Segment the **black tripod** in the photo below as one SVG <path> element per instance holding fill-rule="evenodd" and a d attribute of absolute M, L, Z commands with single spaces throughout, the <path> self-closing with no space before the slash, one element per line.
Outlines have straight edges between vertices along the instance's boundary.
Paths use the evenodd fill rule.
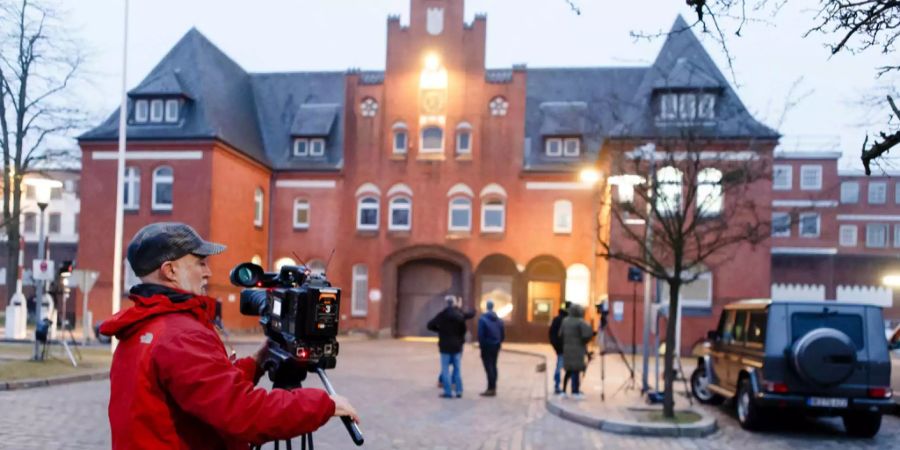
<path fill-rule="evenodd" d="M 613 395 L 626 388 L 631 389 L 635 389 L 635 372 L 633 367 L 628 360 L 612 330 L 608 326 L 608 307 L 606 301 L 600 305 L 600 312 L 601 316 L 600 325 L 600 330 L 598 334 L 598 343 L 600 347 L 601 379 L 601 401 L 605 401 L 605 356 L 611 349 L 620 356 L 625 366 L 629 372 L 629 379 L 619 387 Z M 614 346 L 607 346 L 607 340 L 611 341 Z"/>

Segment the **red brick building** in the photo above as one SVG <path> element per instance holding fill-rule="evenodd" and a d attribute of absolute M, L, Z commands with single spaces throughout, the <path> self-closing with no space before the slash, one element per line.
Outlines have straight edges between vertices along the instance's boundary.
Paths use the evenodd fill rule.
<path fill-rule="evenodd" d="M 513 340 L 544 339 L 549 321 L 564 299 L 586 304 L 602 297 L 631 302 L 632 286 L 625 281 L 626 266 L 595 259 L 592 251 L 594 192 L 577 177 L 583 167 L 597 167 L 609 176 L 609 158 L 652 141 L 686 120 L 700 119 L 720 152 L 742 151 L 754 142 L 770 155 L 779 135 L 752 118 L 690 30 L 671 34 L 651 67 L 531 69 L 521 66 L 498 70 L 485 68 L 486 16 L 464 23 L 463 0 L 412 0 L 408 26 L 402 26 L 399 17 L 389 17 L 385 71 L 248 73 L 195 30 L 191 30 L 129 95 L 125 243 L 143 224 L 172 219 L 192 224 L 206 238 L 228 244 L 229 251 L 210 260 L 215 273 L 210 293 L 223 300 L 225 325 L 235 328 L 253 328 L 257 320 L 238 315 L 237 290 L 227 282 L 228 271 L 238 262 L 256 260 L 272 271 L 281 264 L 305 262 L 315 270 L 327 269 L 329 280 L 343 288 L 342 327 L 396 335 L 424 335 L 424 323 L 443 306 L 445 295 L 461 296 L 465 304 L 480 309 L 486 298 L 493 298 Z M 84 161 L 80 266 L 103 272 L 94 291 L 94 316 L 109 315 L 118 112 L 80 139 Z M 770 255 L 766 249 L 740 248 L 736 259 L 753 262 L 753 270 L 733 273 L 727 264 L 708 277 L 707 295 L 690 303 L 684 341 L 691 341 L 709 328 L 720 305 L 733 299 L 768 296 Z M 630 307 L 614 327 L 630 327 Z"/>

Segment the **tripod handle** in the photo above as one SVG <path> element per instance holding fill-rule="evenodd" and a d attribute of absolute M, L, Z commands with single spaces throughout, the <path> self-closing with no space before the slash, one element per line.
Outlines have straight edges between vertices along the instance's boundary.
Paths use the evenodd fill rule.
<path fill-rule="evenodd" d="M 354 443 L 358 446 L 362 446 L 364 442 L 364 438 L 358 426 L 350 417 L 342 416 L 340 418 L 351 437 Z M 325 373 L 323 368 L 317 367 L 316 372 L 319 376 L 325 388 L 326 392 L 330 395 L 337 395 Z"/>

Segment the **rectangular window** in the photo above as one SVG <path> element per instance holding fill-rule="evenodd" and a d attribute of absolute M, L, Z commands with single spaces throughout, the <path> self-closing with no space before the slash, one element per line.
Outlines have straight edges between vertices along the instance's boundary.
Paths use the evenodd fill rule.
<path fill-rule="evenodd" d="M 792 190 L 792 165 L 775 165 L 773 168 L 773 190 Z"/>
<path fill-rule="evenodd" d="M 149 104 L 148 100 L 142 100 L 144 99 L 135 101 L 134 120 L 138 123 L 145 123 L 148 121 L 149 113 Z"/>
<path fill-rule="evenodd" d="M 301 156 L 301 157 L 309 155 L 309 141 L 306 139 L 295 139 L 294 146 L 294 150 L 293 152 L 294 156 Z"/>
<path fill-rule="evenodd" d="M 562 155 L 562 139 L 556 138 L 550 138 L 546 140 L 545 148 L 545 152 L 547 156 L 558 157 Z"/>
<path fill-rule="evenodd" d="M 895 184 L 895 204 L 900 204 L 900 182 L 899 182 Z"/>
<path fill-rule="evenodd" d="M 361 264 L 353 265 L 353 280 L 352 303 L 351 314 L 355 317 L 362 317 L 367 315 L 368 307 L 368 275 L 367 266 Z"/>
<path fill-rule="evenodd" d="M 842 332 L 848 336 L 858 349 L 864 348 L 865 342 L 863 328 L 863 321 L 861 316 L 852 314 L 834 314 L 826 312 L 821 313 L 794 313 L 791 317 L 791 332 L 792 338 L 791 342 L 795 341 L 809 332 L 821 328 L 831 328 Z"/>
<path fill-rule="evenodd" d="M 818 237 L 820 234 L 820 217 L 818 213 L 802 213 L 800 216 L 799 223 L 800 227 L 799 234 L 802 237 Z"/>
<path fill-rule="evenodd" d="M 678 98 L 677 94 L 664 94 L 660 96 L 660 118 L 664 120 L 672 120 L 677 119 L 678 113 Z"/>
<path fill-rule="evenodd" d="M 883 248 L 887 247 L 887 241 L 888 225 L 884 224 L 866 224 L 866 247 L 871 248 Z"/>
<path fill-rule="evenodd" d="M 841 182 L 840 203 L 850 204 L 857 203 L 859 196 L 859 182 Z"/>
<path fill-rule="evenodd" d="M 310 221 L 310 206 L 308 201 L 304 200 L 297 200 L 294 204 L 294 216 L 293 227 L 296 229 L 308 229 Z"/>
<path fill-rule="evenodd" d="M 25 198 L 31 200 L 35 199 L 35 193 L 36 195 L 35 187 L 30 185 L 25 185 Z"/>
<path fill-rule="evenodd" d="M 681 94 L 679 97 L 679 119 L 684 120 L 695 120 L 697 111 L 696 104 L 696 94 Z"/>
<path fill-rule="evenodd" d="M 150 101 L 150 122 L 162 122 L 164 117 L 164 101 L 160 99 L 155 99 Z"/>
<path fill-rule="evenodd" d="M 701 94 L 698 106 L 698 117 L 701 119 L 715 119 L 715 101 L 716 97 L 715 94 Z"/>
<path fill-rule="evenodd" d="M 36 213 L 24 213 L 24 232 L 27 233 L 33 234 L 37 232 L 37 217 Z"/>
<path fill-rule="evenodd" d="M 576 138 L 567 138 L 564 142 L 564 156 L 569 157 L 578 157 L 580 154 L 580 139 Z"/>
<path fill-rule="evenodd" d="M 504 225 L 505 207 L 503 201 L 493 200 L 485 203 L 482 207 L 482 221 L 481 232 L 504 232 Z"/>
<path fill-rule="evenodd" d="M 62 188 L 54 187 L 52 188 L 51 189 L 51 199 L 57 200 L 62 199 Z"/>
<path fill-rule="evenodd" d="M 801 190 L 820 190 L 822 187 L 822 165 L 803 165 L 800 169 L 800 178 Z"/>
<path fill-rule="evenodd" d="M 554 203 L 554 216 L 553 231 L 557 234 L 570 234 L 572 231 L 572 203 L 567 200 L 559 200 Z"/>
<path fill-rule="evenodd" d="M 733 340 L 732 344 L 742 346 L 746 337 L 746 323 L 748 312 L 746 311 L 737 311 L 734 324 L 733 331 Z"/>
<path fill-rule="evenodd" d="M 451 200 L 450 204 L 449 221 L 450 219 L 449 231 L 470 231 L 471 227 L 471 199 L 459 197 Z"/>
<path fill-rule="evenodd" d="M 893 247 L 896 248 L 900 248 L 900 225 L 894 225 L 893 242 Z"/>
<path fill-rule="evenodd" d="M 791 218 L 789 213 L 772 213 L 772 237 L 790 237 L 791 231 Z"/>
<path fill-rule="evenodd" d="M 697 279 L 690 283 L 686 283 L 681 286 L 679 292 L 679 297 L 683 307 L 710 307 L 712 304 L 712 274 L 707 272 L 700 275 Z M 669 301 L 670 292 L 668 283 L 664 281 L 658 281 L 660 297 L 664 301 Z M 685 273 L 686 276 L 690 274 Z"/>
<path fill-rule="evenodd" d="M 858 229 L 856 225 L 841 225 L 839 231 L 839 242 L 840 246 L 847 247 L 856 247 L 857 243 L 858 235 Z"/>
<path fill-rule="evenodd" d="M 471 153 L 471 132 L 467 131 L 461 131 L 457 133 L 457 154 L 467 154 Z"/>
<path fill-rule="evenodd" d="M 140 183 L 139 173 L 136 167 L 127 167 L 125 171 L 125 177 L 123 181 L 123 208 L 126 210 L 137 210 L 139 207 Z"/>
<path fill-rule="evenodd" d="M 393 154 L 406 154 L 408 147 L 408 135 L 406 130 L 395 130 L 394 133 L 394 139 Z"/>
<path fill-rule="evenodd" d="M 767 313 L 764 311 L 753 311 L 755 312 L 750 312 L 747 330 L 747 337 L 746 341 L 748 346 L 763 347 L 765 343 L 767 320 Z"/>
<path fill-rule="evenodd" d="M 73 233 L 77 235 L 79 232 L 80 213 L 75 213 L 74 217 L 73 226 Z"/>
<path fill-rule="evenodd" d="M 324 155 L 325 151 L 325 140 L 320 138 L 310 140 L 310 144 L 309 153 L 310 156 L 319 157 Z"/>
<path fill-rule="evenodd" d="M 175 99 L 166 100 L 165 107 L 165 121 L 171 123 L 177 122 L 179 118 L 179 100 Z"/>
<path fill-rule="evenodd" d="M 885 182 L 870 182 L 868 186 L 868 204 L 886 204 L 886 193 L 887 187 Z"/>
<path fill-rule="evenodd" d="M 61 213 L 48 213 L 48 233 L 53 234 L 59 234 L 61 230 Z"/>

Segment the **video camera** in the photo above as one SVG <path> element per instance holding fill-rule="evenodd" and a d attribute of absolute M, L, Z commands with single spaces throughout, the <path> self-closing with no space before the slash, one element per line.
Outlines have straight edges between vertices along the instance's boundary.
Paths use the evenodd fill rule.
<path fill-rule="evenodd" d="M 323 274 L 313 274 L 306 266 L 283 266 L 278 273 L 267 273 L 258 265 L 251 263 L 241 263 L 232 270 L 230 277 L 232 284 L 248 289 L 241 290 L 240 311 L 243 315 L 260 317 L 260 322 L 269 341 L 268 355 L 263 364 L 273 382 L 288 388 L 298 386 L 310 370 L 335 368 L 339 345 L 336 339 L 339 323 L 341 289 L 333 287 Z"/>

